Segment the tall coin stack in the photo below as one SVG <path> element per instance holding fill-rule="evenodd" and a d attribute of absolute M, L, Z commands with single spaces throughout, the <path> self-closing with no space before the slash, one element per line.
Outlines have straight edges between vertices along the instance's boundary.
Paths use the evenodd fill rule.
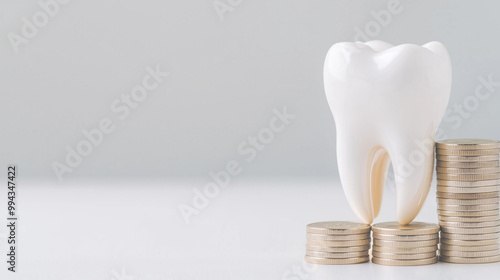
<path fill-rule="evenodd" d="M 352 264 L 365 262 L 369 261 L 369 251 L 371 243 L 370 232 L 370 225 L 352 222 L 347 222 L 340 221 L 336 222 L 320 222 L 307 225 L 306 229 L 307 233 L 306 253 L 305 260 L 310 263 L 317 264 Z"/>
<path fill-rule="evenodd" d="M 436 142 L 437 164 L 437 199 L 439 222 L 441 227 L 440 260 L 445 262 L 456 263 L 488 263 L 500 261 L 499 240 L 500 225 L 499 208 L 500 174 L 499 159 L 500 141 L 477 139 L 456 139 Z"/>
<path fill-rule="evenodd" d="M 432 264 L 438 261 L 437 253 L 439 236 L 439 225 L 419 222 L 413 222 L 407 225 L 401 225 L 397 222 L 385 222 L 372 225 L 373 237 L 372 262 L 378 264 L 384 265 L 405 266 L 411 266 Z"/>

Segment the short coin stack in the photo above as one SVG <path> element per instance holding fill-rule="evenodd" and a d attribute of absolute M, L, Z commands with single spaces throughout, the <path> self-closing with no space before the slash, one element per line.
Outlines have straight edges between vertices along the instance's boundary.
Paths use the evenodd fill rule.
<path fill-rule="evenodd" d="M 369 250 L 371 245 L 370 230 L 370 225 L 352 222 L 347 222 L 340 221 L 336 222 L 320 222 L 307 225 L 307 239 L 305 260 L 310 263 L 317 264 L 352 264 L 365 262 L 369 261 Z"/>
<path fill-rule="evenodd" d="M 436 143 L 437 163 L 437 199 L 439 222 L 441 227 L 440 260 L 445 262 L 458 263 L 487 263 L 500 261 L 499 240 L 500 225 L 499 208 L 500 174 L 499 160 L 500 142 L 492 140 L 476 139 L 456 139 L 440 141 Z"/>
<path fill-rule="evenodd" d="M 378 264 L 384 265 L 407 266 L 426 265 L 436 263 L 438 260 L 437 254 L 439 227 L 437 224 L 424 223 L 420 222 L 413 222 L 407 225 L 401 225 L 397 222 L 386 222 L 372 225 L 373 237 L 372 262 Z"/>

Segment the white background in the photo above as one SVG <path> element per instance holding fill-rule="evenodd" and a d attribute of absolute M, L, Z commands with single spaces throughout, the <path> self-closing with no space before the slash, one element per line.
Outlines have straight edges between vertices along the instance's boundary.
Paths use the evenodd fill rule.
<path fill-rule="evenodd" d="M 335 157 L 335 126 L 324 95 L 322 78 L 323 62 L 327 50 L 336 42 L 355 40 L 356 32 L 374 24 L 380 27 L 369 37 L 397 44 L 408 43 L 422 44 L 435 40 L 443 42 L 449 51 L 453 66 L 453 84 L 448 117 L 440 124 L 443 138 L 467 137 L 500 139 L 500 87 L 493 88 L 489 97 L 461 115 L 455 110 L 462 104 L 474 101 L 474 92 L 481 78 L 500 81 L 499 5 L 493 1 L 400 1 L 401 12 L 392 16 L 385 26 L 376 23 L 373 14 L 386 9 L 389 1 L 221 1 L 233 4 L 228 12 L 219 14 L 212 0 L 188 1 L 68 1 L 16 52 L 9 39 L 9 33 L 21 35 L 25 17 L 30 21 L 42 9 L 37 1 L 0 1 L 0 166 L 18 164 L 19 242 L 19 273 L 13 276 L 0 264 L 0 279 L 124 279 L 123 272 L 137 279 L 293 279 L 289 271 L 301 265 L 304 253 L 306 224 L 326 220 L 356 220 L 341 191 Z M 311 279 L 358 279 L 367 277 L 390 279 L 443 279 L 498 278 L 500 265 L 440 265 L 410 268 L 385 267 L 372 264 L 319 267 L 307 276 Z M 243 171 L 187 225 L 179 212 L 179 205 L 191 203 L 194 187 L 199 189 L 212 180 L 208 173 L 223 170 L 230 159 L 240 163 Z M 66 147 L 74 147 L 83 140 L 82 130 L 93 130 L 105 116 L 111 118 L 117 128 L 59 182 L 52 166 L 54 162 L 65 163 Z M 157 66 L 171 75 L 122 121 L 109 109 L 113 101 L 140 85 L 148 67 Z M 269 125 L 275 110 L 285 108 L 297 117 L 250 161 L 238 151 L 239 145 Z M 389 182 L 381 215 L 375 222 L 394 220 L 394 187 Z M 6 247 L 5 209 L 6 191 L 0 191 L 0 254 L 4 255 Z M 434 184 L 418 220 L 436 222 Z M 6 181 L 6 170 L 0 173 L 0 184 Z"/>

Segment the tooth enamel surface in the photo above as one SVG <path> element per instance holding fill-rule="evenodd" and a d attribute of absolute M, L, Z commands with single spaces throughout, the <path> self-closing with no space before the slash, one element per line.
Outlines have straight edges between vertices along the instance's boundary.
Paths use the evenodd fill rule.
<path fill-rule="evenodd" d="M 392 163 L 396 182 L 396 219 L 402 224 L 407 224 L 415 218 L 424 202 L 429 190 L 432 178 L 434 159 L 434 139 L 437 128 L 445 112 L 449 100 L 451 85 L 451 64 L 447 51 L 441 43 L 431 42 L 422 46 L 407 44 L 396 46 L 380 41 L 371 41 L 364 43 L 357 43 L 344 42 L 333 45 L 326 56 L 324 68 L 324 83 L 327 99 L 335 120 L 337 139 L 337 158 L 340 177 L 347 199 L 353 210 L 361 221 L 370 224 L 378 214 L 381 206 L 383 190 L 389 164 Z"/>

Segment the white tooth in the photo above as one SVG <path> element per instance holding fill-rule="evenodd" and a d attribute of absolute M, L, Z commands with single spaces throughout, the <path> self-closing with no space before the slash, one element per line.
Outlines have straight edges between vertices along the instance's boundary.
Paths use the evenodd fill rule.
<path fill-rule="evenodd" d="M 395 173 L 397 196 L 396 218 L 402 225 L 412 221 L 418 213 L 427 196 L 432 178 L 434 158 L 434 139 L 437 128 L 445 112 L 449 100 L 451 85 L 451 64 L 447 51 L 441 43 L 431 42 L 422 46 L 407 44 L 396 46 L 380 41 L 371 41 L 366 43 L 357 43 L 344 42 L 333 45 L 327 54 L 324 70 L 324 82 L 327 98 L 335 120 L 337 135 L 337 155 L 340 178 L 349 203 L 359 219 L 366 223 L 371 223 L 378 214 L 382 200 L 383 188 L 388 167 L 391 161 Z"/>

